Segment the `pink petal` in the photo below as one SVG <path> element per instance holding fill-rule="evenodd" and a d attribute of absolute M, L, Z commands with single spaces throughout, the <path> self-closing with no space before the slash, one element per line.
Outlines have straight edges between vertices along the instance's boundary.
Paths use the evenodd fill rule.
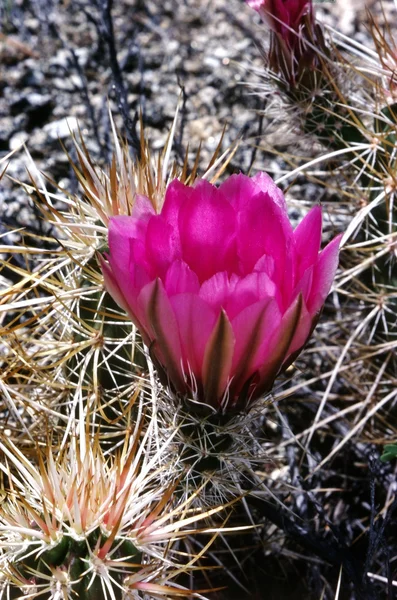
<path fill-rule="evenodd" d="M 324 303 L 327 296 L 331 288 L 334 277 L 338 266 L 339 258 L 339 247 L 342 235 L 339 235 L 328 244 L 321 253 L 313 270 L 313 280 L 311 292 L 307 304 L 309 312 L 313 315 L 319 311 Z"/>
<path fill-rule="evenodd" d="M 185 374 L 189 374 L 189 368 L 201 383 L 201 377 L 205 350 L 215 324 L 217 315 L 215 311 L 204 301 L 198 295 L 191 293 L 184 293 L 169 298 L 176 317 L 178 326 L 185 368 Z"/>
<path fill-rule="evenodd" d="M 146 234 L 146 230 L 148 221 L 139 222 L 135 218 L 127 216 L 118 216 L 110 218 L 109 223 L 108 239 L 109 247 L 109 261 L 116 278 L 120 285 L 120 279 L 129 278 L 131 258 L 136 261 L 143 262 L 145 258 L 145 248 L 144 243 Z M 131 249 L 133 255 L 133 257 L 131 257 Z"/>
<path fill-rule="evenodd" d="M 243 209 L 253 196 L 257 194 L 259 190 L 257 185 L 255 183 L 254 178 L 248 177 L 241 173 L 232 175 L 220 185 L 219 190 L 236 211 L 237 212 Z"/>
<path fill-rule="evenodd" d="M 144 325 L 149 334 L 151 345 L 150 349 L 164 368 L 176 388 L 183 391 L 185 387 L 182 376 L 181 363 L 181 348 L 177 321 L 170 302 L 160 279 L 151 282 L 143 288 L 139 296 L 138 301 L 142 312 L 146 317 Z"/>
<path fill-rule="evenodd" d="M 198 293 L 200 288 L 197 276 L 184 261 L 177 259 L 170 266 L 167 272 L 164 285 L 167 293 L 169 297 L 179 294 L 189 293 Z"/>
<path fill-rule="evenodd" d="M 174 231 L 179 233 L 179 213 L 181 208 L 190 198 L 193 192 L 193 188 L 182 183 L 178 179 L 174 179 L 167 187 L 163 206 L 161 211 L 161 215 L 172 228 Z"/>
<path fill-rule="evenodd" d="M 268 275 L 270 279 L 273 279 L 275 275 L 275 261 L 273 257 L 265 254 L 259 258 L 254 267 L 254 272 L 263 272 Z"/>
<path fill-rule="evenodd" d="M 122 288 L 119 284 L 112 270 L 109 265 L 99 253 L 98 258 L 100 262 L 101 269 L 104 277 L 105 288 L 119 306 L 124 309 L 134 323 L 140 330 L 145 344 L 148 344 L 149 340 L 144 324 L 144 320 L 140 311 L 137 300 L 138 292 L 134 292 L 128 285 L 128 281 L 123 280 L 126 285 L 122 287 L 127 291 L 127 295 L 124 294 Z"/>
<path fill-rule="evenodd" d="M 259 10 L 265 4 L 266 0 L 246 0 L 246 2 L 248 5 L 249 6 L 255 10 Z"/>
<path fill-rule="evenodd" d="M 132 264 L 138 264 L 142 266 L 145 266 L 147 270 L 150 270 L 150 265 L 147 259 L 147 250 L 146 245 L 143 241 L 139 239 L 129 238 L 125 238 L 123 251 L 117 254 L 114 250 L 114 244 L 113 246 L 113 250 L 110 256 L 111 261 L 115 263 L 117 262 L 118 267 L 121 268 L 124 263 L 128 254 L 128 248 L 129 250 L 129 263 L 128 268 L 130 268 Z M 116 259 L 123 254 L 123 261 Z"/>
<path fill-rule="evenodd" d="M 129 305 L 133 306 L 136 302 L 137 297 L 140 291 L 153 277 L 148 272 L 150 267 L 147 263 L 145 249 L 144 245 L 138 240 L 130 239 L 126 239 L 123 255 L 112 252 L 109 257 L 110 266 L 121 290 Z"/>
<path fill-rule="evenodd" d="M 285 197 L 281 189 L 275 184 L 273 179 L 265 172 L 258 172 L 252 179 L 256 186 L 258 191 L 268 194 L 277 205 L 285 212 L 287 211 L 287 206 L 286 202 Z"/>
<path fill-rule="evenodd" d="M 280 188 L 276 185 L 271 177 L 266 173 L 260 172 L 252 177 L 248 177 L 243 174 L 235 174 L 229 177 L 226 181 L 222 183 L 219 189 L 225 197 L 232 205 L 237 212 L 244 210 L 254 196 L 261 192 L 268 194 L 272 199 L 282 210 L 287 211 L 286 203 L 284 195 Z"/>
<path fill-rule="evenodd" d="M 258 397 L 270 389 L 288 354 L 288 351 L 296 331 L 300 317 L 302 305 L 302 297 L 298 296 L 294 302 L 282 317 L 277 328 L 273 332 L 266 347 L 262 349 L 262 366 L 259 371 L 260 379 L 259 383 L 255 392 L 255 396 Z"/>
<path fill-rule="evenodd" d="M 307 304 L 310 297 L 313 281 L 313 276 L 314 266 L 310 266 L 304 273 L 303 275 L 297 283 L 292 294 L 292 298 L 296 298 L 300 293 Z"/>
<path fill-rule="evenodd" d="M 199 293 L 200 297 L 216 310 L 217 313 L 226 306 L 230 294 L 233 294 L 238 279 L 236 275 L 230 277 L 226 271 L 222 271 L 217 273 L 202 284 Z"/>
<path fill-rule="evenodd" d="M 320 206 L 315 206 L 298 225 L 294 232 L 296 257 L 297 263 L 297 278 L 301 277 L 306 269 L 313 265 L 317 260 L 321 242 L 322 226 L 322 211 Z"/>
<path fill-rule="evenodd" d="M 230 320 L 231 320 L 247 307 L 255 303 L 260 300 L 274 298 L 278 292 L 275 285 L 271 280 L 266 273 L 260 272 L 254 272 L 237 281 L 235 288 L 225 305 L 225 309 Z"/>
<path fill-rule="evenodd" d="M 284 21 L 289 24 L 295 31 L 298 31 L 302 18 L 304 14 L 310 14 L 312 11 L 312 4 L 311 0 L 290 0 L 285 3 L 285 8 L 289 16 L 288 21 Z"/>
<path fill-rule="evenodd" d="M 201 283 L 220 271 L 233 272 L 236 265 L 236 237 L 235 233 L 236 225 L 235 211 L 215 186 L 205 181 L 199 181 L 190 197 L 186 200 L 180 210 L 179 217 L 179 226 L 182 249 L 182 258 L 198 276 Z"/>
<path fill-rule="evenodd" d="M 246 209 L 238 214 L 238 252 L 244 274 L 251 272 L 259 259 L 265 254 L 272 256 L 276 264 L 275 269 L 280 279 L 285 277 L 286 256 L 288 248 L 293 242 L 293 231 L 287 215 L 269 195 L 261 192 L 252 198 Z"/>
<path fill-rule="evenodd" d="M 223 308 L 231 321 L 240 311 L 259 300 L 278 295 L 278 291 L 275 285 L 265 273 L 261 272 L 255 272 L 250 274 L 243 278 L 233 275 L 230 278 L 226 272 L 222 272 L 216 274 L 208 280 L 203 283 L 200 289 L 199 295 L 204 300 L 218 312 Z"/>
<path fill-rule="evenodd" d="M 276 22 L 274 19 L 275 25 L 275 30 L 280 33 L 281 33 L 284 39 L 292 38 L 293 39 L 296 37 L 293 32 L 289 31 L 287 28 L 283 27 L 284 24 L 289 26 L 293 26 L 295 14 L 294 7 L 294 2 L 287 3 L 282 0 L 275 0 L 272 8 L 269 7 L 269 13 L 278 19 Z"/>
<path fill-rule="evenodd" d="M 103 256 L 98 253 L 97 257 L 99 261 L 102 272 L 104 278 L 104 282 L 106 290 L 110 294 L 117 304 L 127 312 L 129 312 L 129 307 L 127 301 L 122 293 L 118 284 L 109 265 L 105 260 Z"/>
<path fill-rule="evenodd" d="M 235 340 L 233 330 L 230 322 L 225 312 L 222 311 L 214 327 L 206 347 L 204 357 L 202 374 L 205 402 L 217 408 L 225 392 L 230 378 L 230 372 L 234 350 Z"/>
<path fill-rule="evenodd" d="M 138 239 L 144 242 L 146 235 L 146 231 L 147 225 L 151 216 L 148 212 L 143 217 L 137 218 L 130 216 L 126 216 L 122 215 L 109 218 L 109 245 L 111 252 L 118 252 L 120 243 L 127 239 Z M 111 243 L 115 247 L 111 249 Z"/>
<path fill-rule="evenodd" d="M 174 230 L 165 220 L 162 216 L 155 216 L 150 219 L 147 227 L 146 242 L 146 254 L 147 260 L 150 265 L 150 271 L 153 278 L 159 277 L 163 278 L 170 264 L 180 256 L 179 236 L 174 235 Z"/>
<path fill-rule="evenodd" d="M 149 276 L 145 267 L 147 264 L 144 244 L 142 240 L 133 237 L 134 232 L 137 233 L 138 229 L 134 217 L 118 216 L 110 219 L 109 230 L 109 264 L 113 277 L 128 305 L 131 316 L 135 314 L 134 323 L 141 320 L 140 312 L 137 306 L 137 298 L 141 288 L 149 282 Z M 147 222 L 142 226 L 146 228 Z"/>
<path fill-rule="evenodd" d="M 150 199 L 145 196 L 141 195 L 136 195 L 131 213 L 131 216 L 135 219 L 141 219 L 145 217 L 148 217 L 155 214 L 155 210 L 152 203 L 151 203 Z"/>

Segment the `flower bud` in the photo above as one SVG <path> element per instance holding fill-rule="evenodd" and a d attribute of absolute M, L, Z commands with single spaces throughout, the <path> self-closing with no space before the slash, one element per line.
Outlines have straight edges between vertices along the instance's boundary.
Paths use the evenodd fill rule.
<path fill-rule="evenodd" d="M 314 68 L 321 70 L 321 63 L 316 52 L 327 52 L 324 42 L 321 28 L 315 21 L 312 0 L 246 0 L 247 4 L 259 13 L 272 32 L 270 48 L 268 55 L 268 63 L 270 68 L 277 73 L 281 74 L 283 80 L 292 90 L 299 80 L 304 76 L 304 87 L 312 88 L 309 75 Z M 305 81 L 309 77 L 309 82 Z"/>

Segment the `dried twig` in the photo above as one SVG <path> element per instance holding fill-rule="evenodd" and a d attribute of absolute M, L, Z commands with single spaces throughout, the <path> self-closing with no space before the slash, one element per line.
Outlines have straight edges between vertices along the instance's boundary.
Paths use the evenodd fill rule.
<path fill-rule="evenodd" d="M 115 39 L 112 15 L 113 0 L 98 0 L 98 4 L 101 14 L 101 30 L 109 51 L 109 58 L 110 66 L 113 78 L 118 108 L 121 114 L 126 132 L 128 142 L 136 157 L 140 159 L 140 140 L 137 131 L 138 115 L 136 111 L 133 119 L 131 119 L 128 108 L 127 94 L 120 65 L 118 60 Z"/>

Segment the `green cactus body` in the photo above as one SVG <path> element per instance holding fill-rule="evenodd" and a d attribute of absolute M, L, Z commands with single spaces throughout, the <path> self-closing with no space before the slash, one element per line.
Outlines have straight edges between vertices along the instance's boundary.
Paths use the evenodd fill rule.
<path fill-rule="evenodd" d="M 101 568 L 100 560 L 95 567 L 94 550 L 99 541 L 102 547 L 108 539 L 98 529 L 88 535 L 86 539 L 76 540 L 67 535 L 63 536 L 60 542 L 54 547 L 36 556 L 32 555 L 26 559 L 15 562 L 14 566 L 25 580 L 35 582 L 39 587 L 42 582 L 41 573 L 44 580 L 50 577 L 56 567 L 67 575 L 68 586 L 74 595 L 82 600 L 102 600 L 108 597 L 104 593 L 102 570 L 106 570 L 106 565 Z M 124 564 L 123 568 L 112 570 L 111 577 L 116 584 L 112 584 L 115 599 L 120 600 L 123 596 L 123 580 L 141 568 L 142 554 L 129 539 L 120 540 L 116 537 L 108 553 L 113 561 L 118 559 L 131 565 Z M 10 589 L 10 598 L 17 598 L 21 597 L 17 587 L 13 585 Z"/>
<path fill-rule="evenodd" d="M 83 397 L 88 398 L 95 394 L 97 419 L 102 439 L 109 438 L 114 445 L 115 424 L 119 421 L 123 403 L 128 403 L 133 393 L 132 383 L 135 375 L 148 371 L 140 335 L 136 331 L 133 339 L 131 325 L 127 317 L 105 290 L 100 289 L 92 292 L 92 288 L 100 277 L 97 259 L 94 255 L 88 262 L 84 269 L 87 275 L 82 279 L 81 288 L 87 290 L 87 295 L 82 295 L 75 309 L 78 330 L 73 341 L 80 346 L 78 350 L 66 363 L 66 375 L 71 385 L 71 391 L 81 388 L 84 392 Z M 106 251 L 105 247 L 100 251 Z"/>
<path fill-rule="evenodd" d="M 45 564 L 55 566 L 61 565 L 64 561 L 69 551 L 71 543 L 71 538 L 68 536 L 63 536 L 59 543 L 55 547 L 44 552 L 40 557 L 40 561 Z"/>

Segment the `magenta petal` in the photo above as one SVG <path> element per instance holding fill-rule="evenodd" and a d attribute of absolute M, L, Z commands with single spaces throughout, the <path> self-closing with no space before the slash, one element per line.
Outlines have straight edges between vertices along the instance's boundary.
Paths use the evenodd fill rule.
<path fill-rule="evenodd" d="M 303 275 L 297 283 L 292 294 L 292 298 L 296 298 L 300 293 L 307 304 L 311 293 L 313 281 L 313 275 L 314 267 L 310 266 L 304 273 Z"/>
<path fill-rule="evenodd" d="M 140 291 L 152 278 L 149 272 L 149 265 L 147 264 L 146 257 L 145 247 L 140 240 L 130 239 L 126 239 L 125 246 L 123 254 L 114 252 L 111 253 L 109 259 L 110 266 L 114 275 L 123 294 L 130 306 L 136 304 L 137 297 Z"/>
<path fill-rule="evenodd" d="M 161 215 L 169 225 L 173 228 L 174 232 L 179 232 L 179 212 L 184 203 L 189 199 L 193 192 L 193 188 L 185 185 L 175 178 L 167 187 L 164 203 L 161 211 Z"/>
<path fill-rule="evenodd" d="M 143 195 L 136 195 L 131 213 L 131 215 L 135 220 L 141 219 L 147 216 L 147 217 L 155 214 L 155 210 L 150 199 Z"/>
<path fill-rule="evenodd" d="M 288 20 L 283 21 L 291 25 L 292 28 L 297 32 L 301 21 L 304 14 L 311 12 L 312 8 L 311 1 L 309 0 L 288 0 L 284 6 L 288 16 Z M 291 37 L 292 32 L 288 33 Z M 295 40 L 296 42 L 296 35 Z"/>
<path fill-rule="evenodd" d="M 147 222 L 138 226 L 135 219 L 132 217 L 118 216 L 110 219 L 109 230 L 109 265 L 115 280 L 120 290 L 127 302 L 130 310 L 137 318 L 139 311 L 136 305 L 136 301 L 140 290 L 149 280 L 149 276 L 145 267 L 147 266 L 145 247 L 143 239 L 134 238 L 134 233 L 137 233 L 140 228 L 146 228 Z"/>
<path fill-rule="evenodd" d="M 123 251 L 123 247 L 126 239 L 138 239 L 144 242 L 146 235 L 147 224 L 151 216 L 147 213 L 144 218 L 138 219 L 132 216 L 117 216 L 109 218 L 109 231 L 108 235 L 110 252 L 118 254 Z"/>
<path fill-rule="evenodd" d="M 254 196 L 261 192 L 269 195 L 272 199 L 283 211 L 287 210 L 284 194 L 269 175 L 265 173 L 259 172 L 253 177 L 248 177 L 242 174 L 234 174 L 221 184 L 219 189 L 227 199 L 237 212 L 244 210 Z"/>
<path fill-rule="evenodd" d="M 251 272 L 259 259 L 265 254 L 271 255 L 275 261 L 275 269 L 280 279 L 285 277 L 286 256 L 288 249 L 293 242 L 293 231 L 287 215 L 267 193 L 259 193 L 251 199 L 245 210 L 238 214 L 238 252 L 244 274 Z"/>
<path fill-rule="evenodd" d="M 137 264 L 143 266 L 145 266 L 147 270 L 150 270 L 150 266 L 147 259 L 147 251 L 146 244 L 142 240 L 138 239 L 130 238 L 132 239 L 125 238 L 124 253 L 123 260 L 126 261 L 126 257 L 128 254 L 128 248 L 129 250 L 129 263 L 128 268 L 130 268 L 131 264 Z M 111 258 L 111 262 L 116 262 L 118 255 L 116 252 L 112 251 Z M 119 259 L 117 262 L 119 269 L 122 265 L 122 262 Z"/>
<path fill-rule="evenodd" d="M 267 173 L 263 172 L 258 172 L 252 179 L 256 186 L 258 191 L 268 194 L 277 205 L 285 212 L 287 211 L 287 207 L 285 197 L 281 189 L 276 185 L 271 177 Z"/>
<path fill-rule="evenodd" d="M 254 265 L 254 272 L 263 272 L 267 274 L 269 278 L 273 280 L 275 273 L 275 261 L 273 257 L 266 254 L 262 255 Z"/>
<path fill-rule="evenodd" d="M 257 302 L 257 301 L 275 297 L 278 292 L 274 283 L 265 272 L 254 272 L 237 281 L 234 291 L 229 297 L 225 307 L 227 313 L 230 320 L 234 319 L 235 316 L 249 306 Z"/>
<path fill-rule="evenodd" d="M 148 198 L 138 196 L 131 217 L 119 216 L 109 220 L 109 262 L 102 261 L 105 285 L 114 298 L 129 313 L 142 334 L 160 374 L 166 372 L 173 390 L 210 404 L 218 410 L 225 411 L 228 403 L 238 409 L 271 387 L 279 371 L 292 362 L 309 337 L 330 287 L 337 267 L 340 238 L 336 238 L 319 254 L 321 238 L 321 208 L 314 207 L 294 232 L 289 221 L 284 196 L 266 173 L 250 178 L 241 174 L 230 177 L 219 189 L 205 181 L 198 181 L 192 188 L 175 180 L 167 188 L 161 213 L 157 215 Z M 274 0 L 272 7 L 279 16 L 295 18 L 307 0 Z"/>
<path fill-rule="evenodd" d="M 218 312 L 225 307 L 228 301 L 229 295 L 233 293 L 238 279 L 236 275 L 229 278 L 227 271 L 223 271 L 215 274 L 201 285 L 199 296 Z"/>
<path fill-rule="evenodd" d="M 145 286 L 150 282 L 152 278 L 148 274 L 146 270 L 138 264 L 132 264 L 130 268 L 130 281 L 120 281 L 120 286 L 122 290 L 126 290 L 125 294 L 127 298 L 130 298 L 130 294 L 137 297 L 141 290 Z"/>
<path fill-rule="evenodd" d="M 206 346 L 214 327 L 216 320 L 216 313 L 207 303 L 194 293 L 184 293 L 169 298 L 174 311 L 178 325 L 186 375 L 191 370 L 195 377 L 201 382 L 201 376 L 205 350 Z"/>
<path fill-rule="evenodd" d="M 259 10 L 264 5 L 266 0 L 246 0 L 246 2 L 248 5 L 249 6 L 255 10 Z"/>
<path fill-rule="evenodd" d="M 109 245 L 109 263 L 120 286 L 122 279 L 128 280 L 130 271 L 131 258 L 135 261 L 144 262 L 145 258 L 145 252 L 144 241 L 146 233 L 147 221 L 143 222 L 139 222 L 135 218 L 127 216 L 119 216 L 110 218 L 109 223 L 108 241 Z M 131 257 L 131 252 L 132 248 L 137 250 L 133 252 L 133 257 Z"/>
<path fill-rule="evenodd" d="M 129 307 L 127 302 L 118 284 L 108 263 L 107 263 L 102 255 L 99 254 L 97 255 L 104 278 L 104 284 L 107 291 L 110 294 L 117 304 L 127 312 L 129 312 Z"/>
<path fill-rule="evenodd" d="M 314 264 L 317 260 L 321 242 L 322 226 L 322 211 L 320 206 L 315 206 L 298 225 L 294 232 L 297 269 L 297 277 L 302 276 L 305 270 Z"/>
<path fill-rule="evenodd" d="M 262 366 L 259 371 L 260 378 L 260 382 L 256 391 L 257 395 L 267 392 L 273 384 L 276 377 L 288 355 L 288 351 L 296 331 L 298 325 L 302 307 L 302 297 L 299 295 L 293 303 L 282 317 L 277 327 L 274 331 L 266 347 L 263 347 Z"/>
<path fill-rule="evenodd" d="M 109 218 L 108 242 L 110 253 L 109 260 L 118 265 L 119 269 L 128 273 L 130 262 L 130 240 L 134 238 L 134 235 L 139 227 L 138 223 L 133 217 L 123 216 Z"/>
<path fill-rule="evenodd" d="M 197 276 L 184 261 L 178 259 L 171 264 L 167 272 L 165 279 L 165 288 L 169 297 L 179 294 L 185 294 L 183 293 L 191 294 L 198 293 L 200 288 Z"/>
<path fill-rule="evenodd" d="M 150 265 L 150 270 L 152 277 L 159 277 L 163 278 L 169 266 L 174 260 L 180 256 L 179 236 L 175 236 L 173 228 L 164 220 L 162 216 L 155 216 L 150 219 L 147 227 L 146 240 L 146 254 L 147 260 Z"/>
<path fill-rule="evenodd" d="M 333 280 L 338 266 L 339 256 L 339 247 L 342 235 L 339 235 L 328 244 L 321 253 L 313 270 L 313 281 L 310 296 L 307 303 L 309 312 L 313 314 L 317 313 L 323 305 L 332 285 Z"/>
<path fill-rule="evenodd" d="M 247 4 L 252 8 L 260 13 L 263 18 L 275 32 L 279 33 L 289 46 L 297 44 L 299 40 L 298 35 L 300 28 L 303 24 L 302 20 L 304 15 L 312 13 L 312 4 L 310 0 L 272 0 L 270 3 L 269 0 L 246 0 Z M 285 25 L 289 26 L 288 29 Z"/>
<path fill-rule="evenodd" d="M 101 255 L 98 254 L 100 264 L 104 279 L 105 288 L 119 306 L 125 310 L 128 313 L 136 327 L 140 329 L 145 343 L 148 343 L 148 338 L 147 333 L 143 324 L 145 319 L 143 319 L 138 305 L 137 298 L 138 293 L 133 291 L 128 285 L 128 281 L 124 280 L 125 286 L 120 286 L 111 268 Z M 123 287 L 128 291 L 127 296 L 123 292 Z"/>
<path fill-rule="evenodd" d="M 226 391 L 230 378 L 230 372 L 234 350 L 235 340 L 233 330 L 230 322 L 225 312 L 222 311 L 208 341 L 205 351 L 202 374 L 205 401 L 212 406 L 218 407 Z"/>
<path fill-rule="evenodd" d="M 254 195 L 259 191 L 255 183 L 253 178 L 248 177 L 240 173 L 241 174 L 234 174 L 231 176 L 224 182 L 220 185 L 219 190 L 231 205 L 232 205 L 236 212 L 238 212 L 243 209 Z"/>
<path fill-rule="evenodd" d="M 231 321 L 240 311 L 259 300 L 278 295 L 278 290 L 266 273 L 260 272 L 253 272 L 242 279 L 233 274 L 230 278 L 226 272 L 222 272 L 216 274 L 208 280 L 203 283 L 200 289 L 200 297 L 204 300 L 218 312 L 223 308 Z"/>
<path fill-rule="evenodd" d="M 235 238 L 236 222 L 235 211 L 215 186 L 205 181 L 199 181 L 190 197 L 184 202 L 179 214 L 179 225 L 182 249 L 182 257 L 198 276 L 201 283 L 217 272 L 224 271 L 233 272 L 236 262 L 236 242 Z"/>
<path fill-rule="evenodd" d="M 172 306 L 161 281 L 158 279 L 151 282 L 143 288 L 138 298 L 138 302 L 146 318 L 145 327 L 149 333 L 151 341 L 151 350 L 162 365 L 176 388 L 183 391 L 184 387 L 181 365 L 181 348 L 177 322 Z"/>

